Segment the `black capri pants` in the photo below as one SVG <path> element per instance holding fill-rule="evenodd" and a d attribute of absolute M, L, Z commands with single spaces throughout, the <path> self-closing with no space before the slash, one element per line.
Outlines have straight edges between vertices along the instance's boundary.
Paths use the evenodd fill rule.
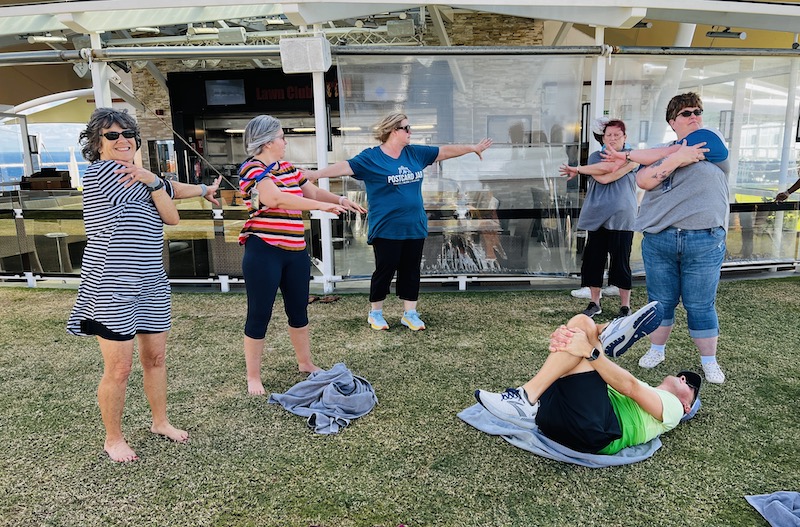
<path fill-rule="evenodd" d="M 584 249 L 581 271 L 581 287 L 602 287 L 603 277 L 607 257 L 610 253 L 610 261 L 608 279 L 608 284 L 619 288 L 628 290 L 632 288 L 632 274 L 630 266 L 630 257 L 633 238 L 633 231 L 611 230 L 601 227 L 596 231 L 588 231 L 587 238 L 587 243 Z"/>
<path fill-rule="evenodd" d="M 295 328 L 305 327 L 308 323 L 307 311 L 310 275 L 310 259 L 306 251 L 292 251 L 273 246 L 254 235 L 249 235 L 245 243 L 245 250 L 242 262 L 242 267 L 247 297 L 247 315 L 244 332 L 246 336 L 255 339 L 263 339 L 266 335 L 278 289 L 282 293 L 289 326 Z"/>
<path fill-rule="evenodd" d="M 420 280 L 420 270 L 423 248 L 425 239 L 417 239 L 399 240 L 380 238 L 373 238 L 372 243 L 376 267 L 371 279 L 369 301 L 374 302 L 383 301 L 388 296 L 392 279 L 397 271 L 396 293 L 401 300 L 417 301 L 419 296 Z"/>

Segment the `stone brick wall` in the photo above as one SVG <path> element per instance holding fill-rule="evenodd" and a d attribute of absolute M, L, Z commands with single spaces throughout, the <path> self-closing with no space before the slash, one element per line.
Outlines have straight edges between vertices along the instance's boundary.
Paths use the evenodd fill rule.
<path fill-rule="evenodd" d="M 531 46 L 543 44 L 544 23 L 540 20 L 485 13 L 457 13 L 451 26 L 448 31 L 453 45 L 468 46 Z"/>

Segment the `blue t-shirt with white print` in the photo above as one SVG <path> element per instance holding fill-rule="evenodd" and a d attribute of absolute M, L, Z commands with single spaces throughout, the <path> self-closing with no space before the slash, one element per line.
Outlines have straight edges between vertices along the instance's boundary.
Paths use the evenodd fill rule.
<path fill-rule="evenodd" d="M 435 161 L 439 153 L 439 147 L 422 145 L 406 145 L 397 160 L 384 153 L 379 146 L 366 149 L 348 161 L 356 179 L 365 182 L 368 205 L 368 244 L 376 238 L 400 240 L 409 239 L 423 239 L 427 237 L 427 217 L 424 209 L 422 193 L 423 170 Z"/>

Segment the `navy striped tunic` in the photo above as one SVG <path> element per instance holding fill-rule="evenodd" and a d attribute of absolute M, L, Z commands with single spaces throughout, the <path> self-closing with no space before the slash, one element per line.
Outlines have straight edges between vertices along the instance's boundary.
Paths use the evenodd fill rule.
<path fill-rule="evenodd" d="M 112 331 L 124 335 L 132 335 L 141 330 L 158 332 L 169 331 L 171 322 L 170 288 L 163 264 L 163 223 L 147 188 L 138 182 L 127 188 L 118 182 L 121 176 L 113 171 L 122 167 L 113 161 L 101 161 L 93 162 L 87 169 L 83 179 L 83 200 L 84 220 L 87 243 L 82 260 L 81 279 L 77 299 L 67 324 L 67 331 L 76 335 L 86 336 L 81 327 L 82 320 L 93 320 L 102 324 Z M 172 186 L 165 180 L 166 189 L 170 197 L 174 195 Z"/>

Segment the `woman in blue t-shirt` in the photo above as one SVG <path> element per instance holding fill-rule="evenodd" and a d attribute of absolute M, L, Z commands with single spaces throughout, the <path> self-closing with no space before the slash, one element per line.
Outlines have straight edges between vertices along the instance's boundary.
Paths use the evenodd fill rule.
<path fill-rule="evenodd" d="M 396 295 L 404 301 L 404 314 L 400 322 L 415 332 L 426 328 L 416 310 L 420 281 L 420 267 L 424 242 L 427 235 L 427 218 L 424 208 L 422 193 L 423 172 L 426 167 L 436 162 L 475 152 L 482 160 L 482 152 L 491 146 L 492 141 L 486 138 L 473 145 L 445 145 L 441 147 L 411 144 L 411 126 L 405 113 L 393 112 L 384 117 L 375 127 L 375 138 L 382 144 L 366 149 L 349 160 L 339 162 L 317 171 L 307 171 L 305 176 L 313 181 L 323 177 L 351 176 L 364 182 L 369 206 L 368 221 L 368 242 L 373 248 L 376 268 L 371 278 L 370 297 L 371 309 L 367 319 L 373 329 L 385 331 L 388 327 L 382 312 L 384 299 L 388 296 L 392 279 L 397 272 Z"/>

